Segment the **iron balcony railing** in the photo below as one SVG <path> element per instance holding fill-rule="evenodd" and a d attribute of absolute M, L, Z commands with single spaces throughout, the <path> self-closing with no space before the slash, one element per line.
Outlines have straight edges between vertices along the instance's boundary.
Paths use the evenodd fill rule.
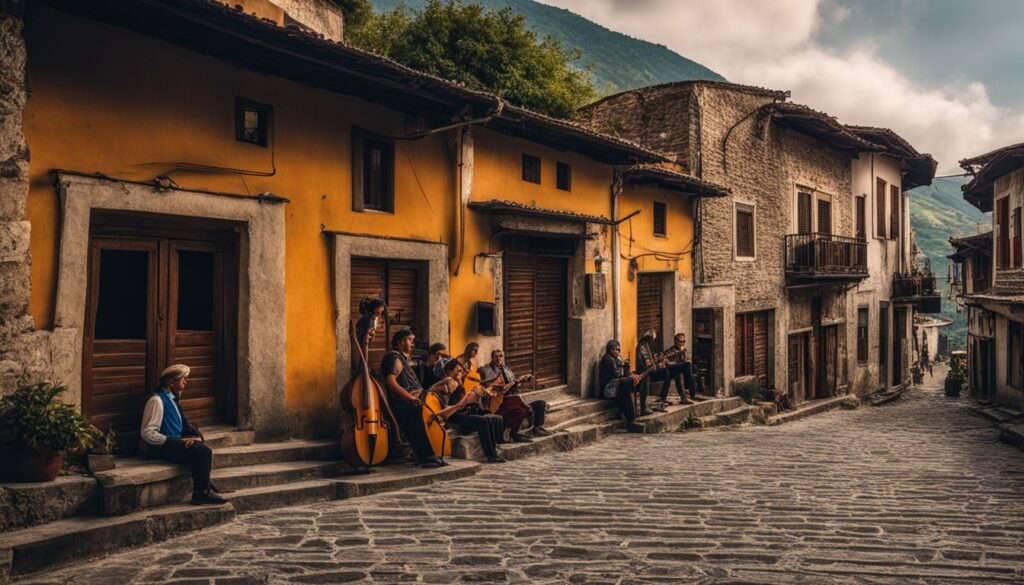
<path fill-rule="evenodd" d="M 802 233 L 785 235 L 786 267 L 787 275 L 801 278 L 812 277 L 835 278 L 839 277 L 858 278 L 866 277 L 868 273 L 867 264 L 867 242 L 862 239 L 822 233 Z"/>
<path fill-rule="evenodd" d="M 939 295 L 936 286 L 936 279 L 935 275 L 929 272 L 918 272 L 914 273 L 900 273 L 893 276 L 893 287 L 892 298 L 907 298 Z"/>

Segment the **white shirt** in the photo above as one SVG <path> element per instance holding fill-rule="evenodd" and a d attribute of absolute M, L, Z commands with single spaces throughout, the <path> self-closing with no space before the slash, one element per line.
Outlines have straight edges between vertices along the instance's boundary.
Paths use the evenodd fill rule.
<path fill-rule="evenodd" d="M 161 445 L 165 443 L 167 439 L 166 435 L 160 433 L 164 412 L 163 402 L 159 395 L 155 393 L 146 402 L 143 415 L 140 434 L 142 439 L 147 443 L 153 445 Z"/>

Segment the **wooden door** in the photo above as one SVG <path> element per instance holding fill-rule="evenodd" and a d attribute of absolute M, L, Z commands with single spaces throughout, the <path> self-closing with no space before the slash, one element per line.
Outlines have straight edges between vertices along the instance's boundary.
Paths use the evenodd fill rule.
<path fill-rule="evenodd" d="M 838 325 L 820 327 L 818 342 L 819 355 L 817 360 L 818 372 L 817 397 L 835 396 L 837 389 L 838 363 Z"/>
<path fill-rule="evenodd" d="M 807 353 L 807 333 L 788 336 L 788 377 L 790 398 L 795 401 L 801 401 L 810 398 L 807 381 L 807 370 L 808 366 Z"/>
<path fill-rule="evenodd" d="M 892 337 L 893 341 L 892 378 L 894 387 L 902 383 L 902 374 L 903 354 L 905 342 L 906 314 L 906 308 L 895 308 L 894 312 Z"/>
<path fill-rule="evenodd" d="M 237 290 L 237 271 L 231 238 L 192 241 L 157 237 L 132 237 L 127 229 L 125 237 L 93 237 L 90 242 L 88 277 L 87 310 L 83 349 L 83 410 L 91 422 L 102 429 L 114 428 L 119 438 L 118 451 L 130 452 L 136 444 L 144 404 L 165 366 L 183 362 L 191 367 L 190 381 L 182 397 L 182 410 L 191 423 L 201 427 L 218 422 L 235 422 L 237 414 L 234 380 Z"/>
<path fill-rule="evenodd" d="M 504 339 L 506 360 L 510 368 L 517 373 L 534 372 L 537 388 L 543 388 L 564 384 L 566 380 L 565 369 L 566 346 L 568 263 L 566 257 L 511 253 L 505 253 L 505 319 Z"/>
<path fill-rule="evenodd" d="M 879 313 L 879 384 L 881 388 L 886 388 L 888 384 L 888 357 L 890 334 L 888 330 L 888 305 L 882 304 L 881 303 Z"/>
<path fill-rule="evenodd" d="M 426 332 L 419 325 L 418 317 L 421 317 L 419 286 L 420 266 L 415 262 L 377 259 L 353 258 L 351 262 L 351 287 L 350 308 L 352 317 L 357 318 L 359 314 L 359 303 L 367 297 L 378 297 L 384 300 L 388 308 L 388 317 L 379 326 L 374 339 L 370 346 L 369 362 L 374 370 L 378 370 L 383 356 L 388 351 L 391 335 L 402 328 L 411 328 L 417 337 L 417 346 L 429 343 Z M 462 348 L 453 348 L 452 353 L 459 353 Z M 359 361 L 353 360 L 353 365 Z"/>
<path fill-rule="evenodd" d="M 663 300 L 662 274 L 648 274 L 642 273 L 638 275 L 637 286 L 637 339 L 646 331 L 651 330 L 658 336 L 652 346 L 653 351 L 661 351 L 665 345 L 662 314 Z"/>
<path fill-rule="evenodd" d="M 702 378 L 705 392 L 713 395 L 715 391 L 714 375 L 715 359 L 715 331 L 714 310 L 708 309 L 694 309 L 693 314 L 693 331 L 694 341 L 691 358 L 694 369 L 694 375 Z"/>

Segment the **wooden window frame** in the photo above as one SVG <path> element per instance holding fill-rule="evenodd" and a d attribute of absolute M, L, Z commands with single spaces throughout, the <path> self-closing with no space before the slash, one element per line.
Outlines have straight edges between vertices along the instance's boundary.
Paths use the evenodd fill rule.
<path fill-rule="evenodd" d="M 542 180 L 541 161 L 541 157 L 524 153 L 522 155 L 522 181 L 540 185 Z"/>
<path fill-rule="evenodd" d="M 394 213 L 395 207 L 395 146 L 394 141 L 361 128 L 353 127 L 351 148 L 352 162 L 351 172 L 352 180 L 352 202 L 353 210 L 358 212 L 369 211 L 388 213 Z M 384 145 L 385 158 L 384 162 L 382 203 L 380 208 L 367 205 L 365 188 L 364 151 L 367 141 L 377 142 Z"/>
<path fill-rule="evenodd" d="M 995 228 L 994 240 L 996 261 L 997 269 L 1008 269 L 1010 266 L 1010 231 L 1009 227 L 1010 219 L 1009 195 L 1005 195 L 996 199 L 993 206 L 993 221 Z"/>
<path fill-rule="evenodd" d="M 810 190 L 798 189 L 796 194 L 795 207 L 795 215 L 796 223 L 795 227 L 796 233 L 814 233 L 814 196 Z M 806 231 L 801 224 L 801 203 L 806 201 L 807 207 L 807 220 Z"/>
<path fill-rule="evenodd" d="M 878 239 L 887 239 L 887 224 L 886 203 L 888 199 L 888 183 L 880 177 L 876 177 L 875 183 L 875 217 L 876 215 L 875 236 Z"/>
<path fill-rule="evenodd" d="M 812 215 L 814 222 L 814 229 L 815 233 L 835 234 L 835 229 L 834 214 L 833 204 L 831 196 L 820 194 L 814 200 Z M 828 205 L 828 231 L 823 231 L 821 224 L 821 206 L 823 202 Z"/>
<path fill-rule="evenodd" d="M 568 192 L 571 192 L 572 188 L 572 168 L 571 164 L 557 160 L 556 165 L 556 189 Z"/>
<path fill-rule="evenodd" d="M 770 388 L 774 387 L 774 310 L 765 310 L 736 313 L 734 318 L 736 330 L 742 329 L 743 333 L 742 339 L 734 339 L 735 353 L 734 373 L 736 377 L 751 375 L 758 377 L 764 376 L 764 386 Z M 756 343 L 757 339 L 756 322 L 759 317 L 763 317 L 765 331 L 764 364 L 764 372 L 757 373 Z"/>
<path fill-rule="evenodd" d="M 235 97 L 235 141 L 262 147 L 268 147 L 273 121 L 273 106 L 244 98 Z M 245 138 L 245 111 L 256 111 L 260 122 L 256 141 Z"/>
<path fill-rule="evenodd" d="M 890 205 L 889 222 L 889 239 L 895 240 L 899 238 L 902 231 L 902 194 L 899 186 L 890 183 L 889 190 Z"/>
<path fill-rule="evenodd" d="M 653 234 L 657 237 L 667 237 L 667 203 L 663 202 L 655 201 L 653 203 Z"/>
<path fill-rule="evenodd" d="M 856 332 L 857 332 L 856 342 L 857 360 L 858 365 L 865 365 L 869 362 L 870 346 L 869 342 L 870 336 L 870 311 L 868 305 L 860 305 L 857 310 Z"/>
<path fill-rule="evenodd" d="M 1014 208 L 1010 212 L 1010 260 L 1012 268 L 1017 269 L 1022 268 L 1022 208 L 1019 206 Z"/>
<path fill-rule="evenodd" d="M 862 195 L 854 197 L 855 238 L 856 237 L 866 241 L 866 212 L 867 214 L 866 196 Z"/>
<path fill-rule="evenodd" d="M 757 246 L 756 241 L 756 205 L 738 201 L 734 203 L 734 211 L 733 215 L 734 225 L 734 260 L 739 261 L 756 261 Z M 740 250 L 739 229 L 740 213 L 749 214 L 750 218 L 750 255 L 741 254 L 747 250 Z"/>

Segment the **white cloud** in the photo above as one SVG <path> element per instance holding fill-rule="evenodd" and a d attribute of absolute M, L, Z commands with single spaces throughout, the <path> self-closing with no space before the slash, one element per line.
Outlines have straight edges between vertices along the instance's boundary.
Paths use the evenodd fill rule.
<path fill-rule="evenodd" d="M 958 80 L 941 87 L 922 87 L 875 54 L 870 37 L 861 46 L 841 55 L 830 52 L 812 42 L 817 28 L 841 26 L 848 13 L 842 6 L 832 6 L 825 17 L 818 0 L 542 0 L 569 9 L 620 32 L 662 44 L 721 73 L 731 81 L 793 91 L 793 101 L 827 112 L 845 123 L 890 127 L 922 151 L 932 153 L 940 163 L 940 172 L 956 171 L 959 159 L 1024 139 L 1024 114 L 995 106 L 981 82 Z"/>

